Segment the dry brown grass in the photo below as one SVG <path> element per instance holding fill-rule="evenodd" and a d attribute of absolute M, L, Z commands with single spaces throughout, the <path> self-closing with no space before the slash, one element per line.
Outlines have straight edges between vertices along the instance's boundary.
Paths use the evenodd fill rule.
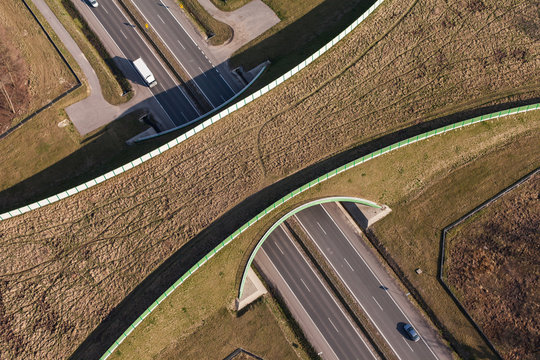
<path fill-rule="evenodd" d="M 293 359 L 298 358 L 295 354 L 291 345 L 285 339 L 271 311 L 266 305 L 264 301 L 256 303 L 240 317 L 223 308 L 208 318 L 190 334 L 184 337 L 180 337 L 176 342 L 171 343 L 159 353 L 158 359 L 171 360 L 182 358 L 189 359 L 224 359 L 238 347 L 243 347 L 266 359 Z M 134 353 L 137 359 L 150 358 L 148 353 Z M 131 358 L 128 354 L 123 358 Z"/>
<path fill-rule="evenodd" d="M 68 356 L 77 346 L 141 280 L 190 239 L 248 196 L 291 173 L 380 135 L 459 110 L 506 101 L 513 95 L 512 99 L 538 96 L 538 74 L 536 68 L 539 46 L 533 25 L 523 28 L 526 19 L 533 19 L 540 5 L 533 1 L 492 1 L 482 10 L 469 10 L 460 3 L 447 4 L 441 0 L 401 2 L 390 0 L 336 48 L 286 84 L 161 156 L 123 175 L 67 200 L 0 223 L 1 253 L 0 278 L 2 282 L 2 322 L 14 335 L 0 341 L 0 350 L 12 357 L 58 358 Z M 241 208 L 251 215 L 267 205 L 258 203 Z"/>
<path fill-rule="evenodd" d="M 40 108 L 76 84 L 76 80 L 68 68 L 25 6 L 21 1 L 1 1 L 0 6 L 0 34 L 4 50 L 10 50 L 14 57 L 10 63 L 14 66 L 18 64 L 23 67 L 25 75 L 20 80 L 23 88 L 18 90 L 26 92 L 23 97 L 23 103 L 19 104 L 14 115 L 12 124 L 16 123 L 32 112 Z M 6 74 L 2 71 L 2 81 L 10 79 L 3 79 Z M 4 96 L 0 88 L 0 97 Z M 7 55 L 4 51 L 3 55 Z"/>
<path fill-rule="evenodd" d="M 26 86 L 28 81 L 28 68 L 20 52 L 11 41 L 7 37 L 5 29 L 0 26 L 0 135 L 11 127 L 11 120 L 18 115 L 20 116 L 25 113 L 28 102 L 28 90 Z"/>
<path fill-rule="evenodd" d="M 538 287 L 538 278 L 540 274 L 540 237 L 538 233 L 540 226 L 540 175 L 537 174 L 524 183 L 490 205 L 465 223 L 452 230 L 447 238 L 449 255 L 446 265 L 448 282 L 453 288 L 464 306 L 506 359 L 537 359 L 535 352 L 540 346 L 540 333 L 539 320 L 537 316 L 540 302 L 540 291 Z"/>
<path fill-rule="evenodd" d="M 474 206 L 540 164 L 540 155 L 532 156 L 532 149 L 539 147 L 540 119 L 538 114 L 530 113 L 516 117 L 467 128 L 419 143 L 376 159 L 333 178 L 317 187 L 294 198 L 250 228 L 210 261 L 170 296 L 120 345 L 121 359 L 144 357 L 152 358 L 176 341 L 177 337 L 189 335 L 212 315 L 230 304 L 236 295 L 239 283 L 234 281 L 234 275 L 242 272 L 246 260 L 246 249 L 252 249 L 270 226 L 288 211 L 311 200 L 329 196 L 344 195 L 361 197 L 390 205 L 394 211 L 377 235 L 392 250 L 392 254 L 415 284 L 456 338 L 454 344 L 463 352 L 485 358 L 490 355 L 483 342 L 444 291 L 436 279 L 438 249 L 440 229 Z M 425 272 L 419 278 L 414 271 L 415 267 L 421 267 Z M 250 328 L 255 332 L 259 323 L 253 323 Z M 434 215 L 426 217 L 426 207 Z M 189 317 L 183 312 L 182 307 L 188 309 Z M 454 205 L 440 207 L 441 203 Z M 406 236 L 394 236 L 402 233 Z"/>

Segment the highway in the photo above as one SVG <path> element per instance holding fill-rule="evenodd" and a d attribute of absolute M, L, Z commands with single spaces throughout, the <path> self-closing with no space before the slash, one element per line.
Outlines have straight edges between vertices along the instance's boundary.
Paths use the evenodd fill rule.
<path fill-rule="evenodd" d="M 218 106 L 230 98 L 235 94 L 232 87 L 218 71 L 197 45 L 166 5 L 160 0 L 153 1 L 143 0 L 132 0 L 139 12 L 146 20 L 149 25 L 176 58 L 177 62 L 182 66 L 187 74 L 192 78 L 194 83 L 213 108 Z"/>
<path fill-rule="evenodd" d="M 351 226 L 347 219 L 340 211 L 336 204 L 327 204 L 310 207 L 300 212 L 295 215 L 300 224 L 355 299 L 381 334 L 397 357 L 402 360 L 415 359 L 438 359 L 432 347 L 440 349 L 442 345 L 433 340 L 426 340 L 429 331 L 423 332 L 424 328 L 412 321 L 410 316 L 406 316 L 402 308 L 395 299 L 398 288 L 394 291 L 389 291 L 388 284 L 384 284 L 368 264 L 358 249 L 359 248 L 352 243 L 361 239 Z M 411 323 L 421 337 L 420 341 L 414 342 L 408 339 L 401 328 L 406 323 Z"/>
<path fill-rule="evenodd" d="M 200 115 L 192 101 L 181 87 L 176 78 L 172 75 L 154 52 L 138 32 L 135 27 L 115 2 L 116 1 L 100 1 L 98 8 L 92 8 L 92 13 L 103 27 L 113 41 L 120 50 L 126 60 L 132 61 L 141 57 L 148 66 L 154 75 L 159 84 L 150 89 L 153 95 L 165 111 L 175 126 L 181 125 L 196 118 Z M 143 83 L 143 80 L 132 66 L 132 72 L 125 74 L 128 79 L 137 83 Z"/>
<path fill-rule="evenodd" d="M 268 237 L 255 257 L 255 264 L 264 275 L 277 289 L 286 303 L 290 311 L 300 325 L 309 341 L 320 354 L 323 359 L 375 359 L 359 332 L 326 287 L 299 250 L 297 246 L 286 231 L 279 227 Z"/>

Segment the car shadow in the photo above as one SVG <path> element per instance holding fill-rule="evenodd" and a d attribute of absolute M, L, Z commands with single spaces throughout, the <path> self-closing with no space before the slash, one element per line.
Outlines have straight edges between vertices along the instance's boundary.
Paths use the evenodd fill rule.
<path fill-rule="evenodd" d="M 404 328 L 404 326 L 407 324 L 403 322 L 398 322 L 396 326 L 396 330 L 407 340 L 411 341 L 407 332 Z"/>

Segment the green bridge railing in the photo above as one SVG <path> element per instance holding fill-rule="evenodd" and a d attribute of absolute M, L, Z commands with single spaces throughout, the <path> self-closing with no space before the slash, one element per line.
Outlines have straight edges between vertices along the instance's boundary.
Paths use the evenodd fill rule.
<path fill-rule="evenodd" d="M 184 274 L 173 284 L 153 303 L 143 312 L 113 344 L 99 360 L 105 360 L 111 355 L 121 342 L 125 340 L 134 329 L 162 302 L 177 288 L 211 258 L 228 244 L 261 219 L 274 210 L 301 193 L 339 174 L 355 167 L 377 157 L 416 142 L 456 129 L 462 128 L 469 125 L 485 121 L 516 114 L 536 110 L 540 108 L 540 103 L 536 104 L 513 108 L 461 121 L 406 139 L 363 156 L 333 170 L 317 178 L 294 190 L 266 208 L 230 235 L 206 255 Z M 378 206 L 371 202 L 370 206 Z"/>

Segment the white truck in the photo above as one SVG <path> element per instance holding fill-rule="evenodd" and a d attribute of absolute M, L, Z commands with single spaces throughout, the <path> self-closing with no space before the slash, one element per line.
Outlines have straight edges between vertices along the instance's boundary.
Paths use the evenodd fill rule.
<path fill-rule="evenodd" d="M 148 67 L 141 58 L 139 58 L 135 60 L 134 59 L 133 63 L 136 69 L 149 87 L 153 87 L 153 86 L 157 85 L 157 81 L 155 80 L 154 76 Z"/>

